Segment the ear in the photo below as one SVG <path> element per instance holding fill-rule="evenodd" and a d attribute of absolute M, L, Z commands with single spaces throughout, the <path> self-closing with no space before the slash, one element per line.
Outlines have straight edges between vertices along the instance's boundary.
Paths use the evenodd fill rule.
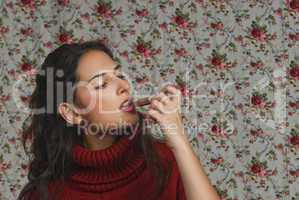
<path fill-rule="evenodd" d="M 77 113 L 75 108 L 71 105 L 67 103 L 62 103 L 58 106 L 58 110 L 60 114 L 65 120 L 67 122 L 70 124 L 75 125 L 79 125 L 82 119 L 82 117 Z"/>

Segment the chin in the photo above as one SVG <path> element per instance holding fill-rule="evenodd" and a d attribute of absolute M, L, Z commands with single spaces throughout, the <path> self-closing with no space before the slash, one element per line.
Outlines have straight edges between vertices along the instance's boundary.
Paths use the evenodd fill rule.
<path fill-rule="evenodd" d="M 139 116 L 137 112 L 131 113 L 127 112 L 129 113 L 124 113 L 123 117 L 122 117 L 123 119 L 123 123 L 124 121 L 127 125 L 128 124 L 132 125 L 137 123 L 139 118 Z"/>

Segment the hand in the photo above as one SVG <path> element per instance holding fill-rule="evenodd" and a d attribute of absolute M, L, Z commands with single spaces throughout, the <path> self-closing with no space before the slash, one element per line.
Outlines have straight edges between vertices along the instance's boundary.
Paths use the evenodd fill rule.
<path fill-rule="evenodd" d="M 162 130 L 165 134 L 166 142 L 171 148 L 175 148 L 174 145 L 178 144 L 179 140 L 186 139 L 184 133 L 184 127 L 182 122 L 181 111 L 181 91 L 173 86 L 168 85 L 166 88 L 162 89 L 159 94 L 151 98 L 150 108 L 147 113 L 147 114 L 160 124 Z"/>

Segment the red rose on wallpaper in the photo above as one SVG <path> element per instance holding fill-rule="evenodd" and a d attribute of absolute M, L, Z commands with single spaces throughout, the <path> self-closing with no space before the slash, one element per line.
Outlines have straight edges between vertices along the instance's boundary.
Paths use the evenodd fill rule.
<path fill-rule="evenodd" d="M 112 16 L 112 12 L 110 7 L 108 5 L 104 4 L 99 4 L 97 7 L 97 13 L 102 16 L 107 17 L 107 18 Z"/>
<path fill-rule="evenodd" d="M 289 4 L 291 9 L 295 10 L 295 11 L 299 12 L 299 0 L 291 0 Z"/>
<path fill-rule="evenodd" d="M 30 27 L 25 29 L 22 28 L 21 30 L 21 34 L 23 34 L 25 36 L 31 36 L 33 32 L 33 29 Z"/>
<path fill-rule="evenodd" d="M 181 28 L 187 28 L 188 27 L 188 23 L 187 20 L 186 20 L 181 16 L 176 16 L 174 17 L 173 17 L 172 21 L 176 24 Z"/>
<path fill-rule="evenodd" d="M 147 9 L 143 9 L 141 10 L 137 10 L 135 11 L 136 15 L 140 17 L 144 17 L 148 16 L 149 13 Z"/>
<path fill-rule="evenodd" d="M 218 165 L 224 162 L 224 159 L 221 157 L 220 157 L 216 159 L 211 159 L 211 162 L 214 164 Z"/>
<path fill-rule="evenodd" d="M 137 52 L 141 54 L 143 54 L 144 57 L 148 57 L 152 54 L 151 53 L 150 49 L 146 48 L 145 44 L 143 43 L 139 43 L 136 47 Z"/>
<path fill-rule="evenodd" d="M 295 66 L 297 67 L 292 67 L 289 72 L 290 76 L 295 79 L 298 80 L 299 80 L 299 67 Z"/>
<path fill-rule="evenodd" d="M 9 163 L 4 163 L 4 162 L 0 164 L 0 172 L 3 172 L 10 168 L 11 168 L 11 164 Z"/>
<path fill-rule="evenodd" d="M 181 91 L 182 96 L 184 96 L 184 97 L 189 95 L 190 93 L 187 87 L 185 86 L 179 86 L 179 90 Z"/>
<path fill-rule="evenodd" d="M 263 166 L 264 165 L 258 164 L 260 163 L 256 163 L 252 165 L 250 169 L 252 173 L 253 173 L 259 176 L 265 176 L 266 174 L 266 172 Z"/>
<path fill-rule="evenodd" d="M 221 128 L 216 125 L 214 125 L 211 127 L 211 131 L 214 133 L 220 133 L 221 132 Z"/>
<path fill-rule="evenodd" d="M 28 170 L 29 169 L 29 165 L 27 164 L 21 164 L 21 168 L 24 170 Z"/>
<path fill-rule="evenodd" d="M 21 0 L 21 3 L 26 5 L 31 3 L 32 2 L 34 1 L 32 0 Z"/>
<path fill-rule="evenodd" d="M 8 95 L 0 95 L 0 101 L 5 102 L 10 100 L 10 96 Z"/>
<path fill-rule="evenodd" d="M 292 108 L 299 109 L 299 101 L 295 102 L 289 102 L 289 106 Z"/>
<path fill-rule="evenodd" d="M 52 47 L 53 49 L 53 44 L 49 41 L 50 42 L 45 42 L 43 45 L 46 47 L 51 49 Z"/>
<path fill-rule="evenodd" d="M 67 6 L 69 4 L 69 0 L 58 0 L 58 4 L 62 6 Z"/>
<path fill-rule="evenodd" d="M 222 64 L 221 59 L 222 58 L 217 57 L 213 57 L 211 60 L 211 64 L 215 66 L 218 66 Z"/>
<path fill-rule="evenodd" d="M 218 22 L 216 23 L 212 23 L 210 24 L 211 28 L 218 30 L 222 30 L 224 26 L 222 22 Z"/>
<path fill-rule="evenodd" d="M 140 53 L 144 53 L 146 50 L 146 48 L 144 44 L 142 42 L 140 45 L 139 43 L 136 47 L 137 51 Z"/>
<path fill-rule="evenodd" d="M 278 16 L 282 16 L 282 9 L 280 8 L 274 11 L 274 13 Z"/>
<path fill-rule="evenodd" d="M 225 69 L 225 68 L 229 66 L 227 65 L 226 60 L 227 62 L 226 54 L 223 54 L 219 53 L 215 48 L 213 51 L 212 49 L 212 54 L 210 60 L 210 64 L 216 68 L 216 69 L 221 70 Z"/>
<path fill-rule="evenodd" d="M 19 98 L 23 101 L 21 102 L 28 103 L 31 98 L 30 96 L 22 96 Z"/>
<path fill-rule="evenodd" d="M 255 137 L 257 137 L 263 135 L 264 131 L 263 133 L 263 130 L 250 130 L 250 134 Z"/>
<path fill-rule="evenodd" d="M 299 170 L 290 170 L 290 175 L 292 176 L 299 177 Z"/>
<path fill-rule="evenodd" d="M 163 30 L 167 30 L 167 24 L 165 22 L 161 24 L 160 23 L 159 28 Z"/>
<path fill-rule="evenodd" d="M 211 62 L 211 64 L 217 68 L 218 69 L 224 69 L 225 67 L 225 63 L 222 62 L 222 58 L 217 56 L 213 56 L 215 57 L 212 57 Z"/>
<path fill-rule="evenodd" d="M 26 6 L 28 6 L 32 8 L 34 8 L 35 2 L 34 0 L 21 0 L 21 3 Z"/>
<path fill-rule="evenodd" d="M 30 63 L 24 63 L 22 64 L 21 65 L 21 69 L 24 73 L 25 72 L 32 70 L 33 67 L 32 66 Z"/>
<path fill-rule="evenodd" d="M 293 33 L 295 34 L 290 33 L 289 35 L 289 39 L 295 41 L 299 41 L 299 32 L 297 33 Z"/>
<path fill-rule="evenodd" d="M 291 136 L 289 141 L 290 141 L 291 144 L 297 147 L 299 147 L 299 135 L 293 135 L 295 136 Z"/>
<path fill-rule="evenodd" d="M 67 33 L 63 33 L 61 34 L 60 34 L 58 38 L 61 43 L 69 43 L 70 39 L 71 39 L 69 34 Z"/>
<path fill-rule="evenodd" d="M 187 52 L 184 48 L 179 48 L 181 49 L 175 49 L 175 54 L 178 56 L 184 56 L 188 53 Z"/>
<path fill-rule="evenodd" d="M 265 102 L 263 97 L 262 96 L 258 94 L 254 94 L 251 98 L 251 103 L 256 107 L 263 108 L 265 106 Z"/>
<path fill-rule="evenodd" d="M 263 29 L 258 27 L 254 27 L 251 31 L 252 38 L 253 36 L 256 40 L 261 41 L 265 41 L 266 37 L 266 34 Z"/>
<path fill-rule="evenodd" d="M 8 32 L 9 32 L 9 27 L 0 26 L 0 34 L 4 34 L 3 35 Z"/>
<path fill-rule="evenodd" d="M 182 80 L 180 76 L 176 76 L 176 83 L 175 87 L 180 90 L 181 94 L 181 95 L 185 97 L 190 95 L 190 92 L 187 86 L 185 81 L 183 79 Z"/>
<path fill-rule="evenodd" d="M 251 61 L 250 63 L 250 67 L 251 66 L 256 69 L 259 69 L 263 67 L 264 65 L 262 61 L 256 61 L 258 62 Z"/>

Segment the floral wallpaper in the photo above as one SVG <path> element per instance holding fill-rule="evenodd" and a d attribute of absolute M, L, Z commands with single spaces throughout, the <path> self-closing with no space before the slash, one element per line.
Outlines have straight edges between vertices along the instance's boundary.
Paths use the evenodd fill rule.
<path fill-rule="evenodd" d="M 26 105 L 33 90 L 33 77 L 48 53 L 64 43 L 78 42 L 93 39 L 100 39 L 111 47 L 115 55 L 130 76 L 136 95 L 147 95 L 156 93 L 163 84 L 170 82 L 178 84 L 184 96 L 182 105 L 184 122 L 189 139 L 213 184 L 217 189 L 223 200 L 299 200 L 299 122 L 298 118 L 299 98 L 299 0 L 213 0 L 175 1 L 167 0 L 147 1 L 125 0 L 121 1 L 61 0 L 56 1 L 36 0 L 2 0 L 0 16 L 0 44 L 1 48 L 0 71 L 1 80 L 0 91 L 0 138 L 0 200 L 16 199 L 18 193 L 27 180 L 28 160 L 23 151 L 20 139 L 22 125 L 28 115 L 25 108 L 19 105 Z"/>

